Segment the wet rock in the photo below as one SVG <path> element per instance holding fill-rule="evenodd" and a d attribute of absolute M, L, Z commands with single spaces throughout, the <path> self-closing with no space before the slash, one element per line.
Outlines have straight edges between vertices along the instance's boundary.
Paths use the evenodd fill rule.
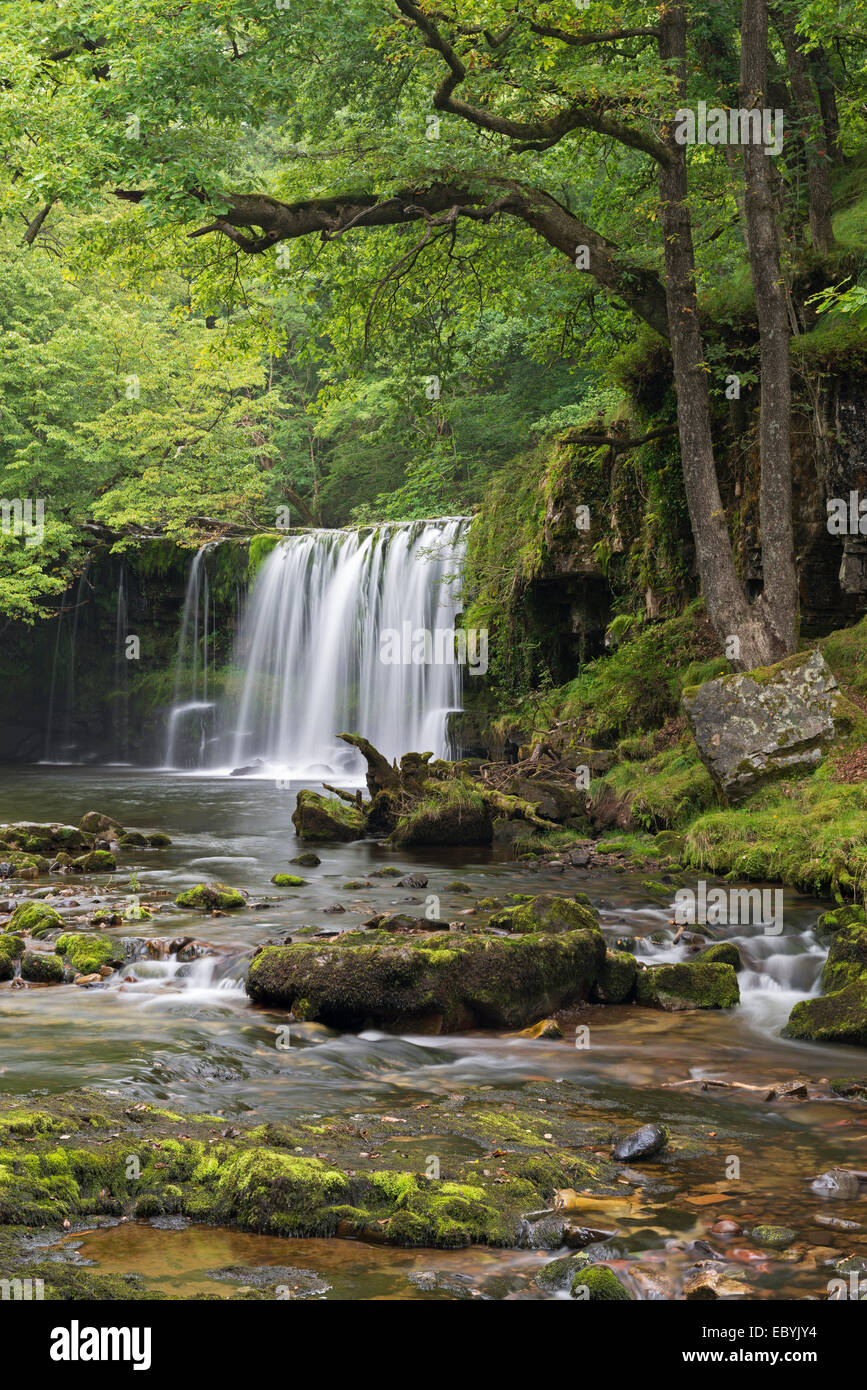
<path fill-rule="evenodd" d="M 744 798 L 760 785 L 781 775 L 814 770 L 835 738 L 835 714 L 840 693 L 836 681 L 820 652 L 816 650 L 791 656 L 773 666 L 746 673 L 723 676 L 683 692 L 682 703 L 701 758 L 725 799 L 732 803 Z"/>
<path fill-rule="evenodd" d="M 77 986 L 83 988 L 89 988 L 103 983 L 103 979 L 100 973 L 94 973 L 86 975 L 75 975 L 73 983 Z"/>
<path fill-rule="evenodd" d="M 836 932 L 841 928 L 852 925 L 867 925 L 867 915 L 863 906 L 859 904 L 847 904 L 838 907 L 821 915 L 818 920 L 815 929 L 816 934 L 823 939 Z"/>
<path fill-rule="evenodd" d="M 446 947 L 440 937 L 382 938 L 370 945 L 363 932 L 345 934 L 338 945 L 301 945 L 265 947 L 253 957 L 246 988 L 253 1000 L 285 1006 L 300 1016 L 350 1030 L 381 1026 L 399 1030 L 422 1020 L 448 1033 L 469 1027 L 518 1028 L 587 997 L 604 957 L 604 938 L 596 931 L 579 931 L 527 939 L 450 933 Z"/>
<path fill-rule="evenodd" d="M 742 1234 L 742 1229 L 738 1222 L 727 1218 L 722 1218 L 717 1221 L 709 1228 L 711 1233 L 718 1235 L 728 1235 L 733 1236 Z"/>
<path fill-rule="evenodd" d="M 507 908 L 491 917 L 489 926 L 496 929 L 517 933 L 550 933 L 569 932 L 579 929 L 598 929 L 599 917 L 584 894 L 569 897 L 551 893 L 543 893 L 513 907 Z"/>
<path fill-rule="evenodd" d="M 409 1283 L 425 1293 L 440 1294 L 451 1299 L 465 1300 L 483 1298 L 482 1293 L 475 1285 L 471 1277 L 463 1274 L 432 1270 L 413 1272 L 407 1276 Z"/>
<path fill-rule="evenodd" d="M 631 997 L 634 991 L 637 973 L 637 966 L 634 956 L 627 952 L 607 950 L 602 969 L 594 987 L 594 998 L 602 1003 L 611 1004 L 623 1003 Z"/>
<path fill-rule="evenodd" d="M 239 890 L 220 883 L 201 883 L 179 894 L 175 899 L 176 906 L 200 910 L 232 910 L 245 907 L 246 903 L 244 896 Z"/>
<path fill-rule="evenodd" d="M 463 881 L 457 880 L 449 882 L 446 886 L 447 892 L 462 894 L 471 893 L 473 890 L 471 885 Z"/>
<path fill-rule="evenodd" d="M 612 1270 L 603 1265 L 591 1265 L 574 1273 L 570 1286 L 570 1296 L 581 1301 L 633 1301 L 635 1297 L 621 1282 Z"/>
<path fill-rule="evenodd" d="M 819 1214 L 814 1217 L 815 1223 L 831 1228 L 846 1231 L 859 1231 L 864 1229 L 863 1224 L 856 1221 L 848 1220 L 824 1214 Z"/>
<path fill-rule="evenodd" d="M 854 1098 L 867 1097 L 867 1078 L 843 1077 L 831 1079 L 830 1088 L 834 1095 L 846 1098 Z"/>
<path fill-rule="evenodd" d="M 750 1234 L 752 1239 L 761 1245 L 783 1250 L 797 1239 L 797 1234 L 794 1230 L 781 1226 L 763 1224 L 752 1228 Z"/>
<path fill-rule="evenodd" d="M 867 925 L 855 922 L 850 922 L 839 927 L 833 937 L 822 975 L 822 988 L 826 995 L 842 989 L 851 984 L 856 983 L 867 973 Z"/>
<path fill-rule="evenodd" d="M 305 852 L 293 858 L 288 862 L 303 867 L 316 867 L 320 865 L 322 861 L 318 855 L 313 852 Z"/>
<path fill-rule="evenodd" d="M 743 968 L 743 964 L 739 949 L 733 942 L 717 942 L 699 952 L 693 959 L 698 962 L 719 963 L 730 965 L 737 973 Z"/>
<path fill-rule="evenodd" d="M 93 873 L 114 872 L 117 868 L 117 862 L 113 854 L 106 850 L 93 850 L 87 854 L 79 857 L 75 861 L 80 871 L 86 873 Z"/>
<path fill-rule="evenodd" d="M 398 880 L 396 886 L 409 889 L 420 889 L 426 887 L 429 881 L 427 876 L 423 874 L 410 874 Z"/>
<path fill-rule="evenodd" d="M 91 811 L 84 814 L 79 823 L 79 830 L 87 834 L 93 835 L 104 831 L 113 831 L 117 834 L 124 833 L 125 828 L 113 818 L 103 813 Z"/>
<path fill-rule="evenodd" d="M 228 1266 L 206 1271 L 207 1277 L 215 1280 L 242 1284 L 250 1288 L 278 1290 L 282 1299 L 291 1300 L 322 1296 L 333 1286 L 315 1271 L 292 1266 L 244 1266 L 236 1267 Z"/>
<path fill-rule="evenodd" d="M 148 847 L 148 838 L 140 832 L 134 831 L 128 831 L 118 836 L 118 844 L 121 849 L 142 848 Z"/>
<path fill-rule="evenodd" d="M 732 966 L 720 963 L 687 962 L 655 966 L 639 971 L 636 980 L 636 1000 L 641 1005 L 671 1011 L 732 1008 L 738 1004 L 740 998 L 737 978 Z"/>
<path fill-rule="evenodd" d="M 371 887 L 369 882 L 365 880 L 350 880 L 342 884 L 343 891 L 356 891 Z"/>
<path fill-rule="evenodd" d="M 844 988 L 824 996 L 802 1000 L 794 1006 L 783 1032 L 784 1037 L 805 1040 L 867 1046 L 867 973 Z"/>
<path fill-rule="evenodd" d="M 163 848 L 168 847 L 172 844 L 172 840 L 167 834 L 160 832 L 155 832 L 147 835 L 147 840 L 149 848 Z"/>
<path fill-rule="evenodd" d="M 541 1288 L 547 1291 L 556 1291 L 568 1288 L 576 1274 L 585 1269 L 591 1262 L 585 1254 L 581 1253 L 561 1257 L 546 1264 L 535 1274 L 535 1282 Z"/>
<path fill-rule="evenodd" d="M 780 1083 L 774 1086 L 765 1097 L 766 1101 L 782 1099 L 809 1099 L 809 1094 L 807 1083 L 801 1079 L 785 1083 Z"/>
<path fill-rule="evenodd" d="M 59 955 L 45 952 L 25 951 L 21 958 L 20 971 L 21 977 L 29 982 L 48 983 L 62 983 L 64 976 L 64 968 L 63 963 Z"/>
<path fill-rule="evenodd" d="M 39 938 L 54 930 L 63 926 L 63 918 L 52 908 L 42 903 L 26 902 L 16 907 L 7 926 L 8 933 Z"/>
<path fill-rule="evenodd" d="M 648 1124 L 629 1134 L 615 1145 L 613 1151 L 613 1158 L 620 1162 L 633 1162 L 637 1160 L 648 1160 L 659 1155 L 668 1143 L 668 1130 L 661 1124 Z"/>
<path fill-rule="evenodd" d="M 346 910 L 342 904 L 338 903 L 335 903 L 328 906 L 323 909 L 324 913 L 329 915 L 344 914 Z"/>
<path fill-rule="evenodd" d="M 272 876 L 270 881 L 278 887 L 295 887 L 305 885 L 306 880 L 296 875 L 278 872 Z"/>
<path fill-rule="evenodd" d="M 297 794 L 296 808 L 291 817 L 299 838 L 308 841 L 329 841 L 333 840 L 347 842 L 359 839 L 364 835 L 365 823 L 363 813 L 355 807 L 336 798 L 328 798 L 303 787 Z"/>
<path fill-rule="evenodd" d="M 688 1301 L 706 1301 L 727 1298 L 744 1298 L 749 1296 L 749 1289 L 745 1283 L 724 1270 L 714 1263 L 704 1263 L 696 1266 L 688 1272 L 684 1280 L 682 1290 L 683 1298 Z"/>
<path fill-rule="evenodd" d="M 836 1168 L 824 1172 L 811 1182 L 811 1190 L 818 1195 L 826 1197 L 844 1200 L 852 1200 L 859 1195 L 860 1181 L 857 1173 L 846 1169 Z"/>
<path fill-rule="evenodd" d="M 563 1037 L 563 1032 L 556 1020 L 552 1019 L 545 1019 L 518 1032 L 515 1036 L 533 1039 L 559 1039 Z"/>

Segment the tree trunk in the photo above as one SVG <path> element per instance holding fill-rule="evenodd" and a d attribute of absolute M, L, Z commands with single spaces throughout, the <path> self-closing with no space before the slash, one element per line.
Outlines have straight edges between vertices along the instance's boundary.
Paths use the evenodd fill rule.
<path fill-rule="evenodd" d="M 825 128 L 807 62 L 790 18 L 775 9 L 774 23 L 785 48 L 792 91 L 805 153 L 809 206 L 809 222 L 813 247 L 822 255 L 828 254 L 835 244 L 831 216 L 833 203 L 830 176 L 831 161 L 826 145 Z M 744 79 L 744 52 L 742 39 L 742 86 Z M 747 3 L 744 7 L 744 24 L 746 28 Z M 763 80 L 766 84 L 767 57 L 765 57 L 765 75 Z"/>
<path fill-rule="evenodd" d="M 749 256 L 760 331 L 760 452 L 761 458 L 760 515 L 763 579 L 763 591 L 758 603 L 778 644 L 780 658 L 795 649 L 797 637 L 798 593 L 794 553 L 792 514 L 790 325 L 768 171 L 769 156 L 760 144 L 747 143 L 744 147 L 745 202 Z M 768 60 L 768 0 L 743 0 L 741 35 L 741 105 L 748 110 L 764 105 Z"/>

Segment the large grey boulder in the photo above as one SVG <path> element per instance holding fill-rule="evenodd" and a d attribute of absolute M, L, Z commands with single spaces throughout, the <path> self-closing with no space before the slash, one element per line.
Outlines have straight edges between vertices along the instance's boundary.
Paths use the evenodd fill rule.
<path fill-rule="evenodd" d="M 820 651 L 814 650 L 794 655 L 770 667 L 722 677 L 683 691 L 682 704 L 701 758 L 726 802 L 742 800 L 762 783 L 792 772 L 810 772 L 818 765 L 835 736 L 834 714 L 839 695 L 837 683 Z"/>

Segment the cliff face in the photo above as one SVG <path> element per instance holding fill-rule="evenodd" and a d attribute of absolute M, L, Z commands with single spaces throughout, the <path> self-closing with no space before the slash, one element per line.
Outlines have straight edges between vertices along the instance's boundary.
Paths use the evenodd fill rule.
<path fill-rule="evenodd" d="M 145 541 L 120 555 L 111 553 L 108 544 L 96 544 L 59 604 L 57 617 L 30 627 L 11 624 L 4 630 L 0 662 L 0 762 L 54 761 L 160 763 L 163 755 L 167 712 L 174 695 L 179 636 L 192 553 L 166 541 Z M 248 570 L 248 547 L 245 541 L 225 541 L 220 546 L 209 596 L 210 659 L 217 683 L 231 651 L 240 597 Z"/>

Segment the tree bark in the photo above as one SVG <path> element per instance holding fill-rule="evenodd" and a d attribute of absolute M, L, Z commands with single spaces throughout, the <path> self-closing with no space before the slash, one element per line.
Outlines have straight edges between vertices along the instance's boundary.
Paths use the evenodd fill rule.
<path fill-rule="evenodd" d="M 778 645 L 780 657 L 796 649 L 798 593 L 794 553 L 792 511 L 790 326 L 768 170 L 769 158 L 762 145 L 747 143 L 744 148 L 745 203 L 748 247 L 760 332 L 760 468 L 760 519 L 763 574 L 763 592 L 758 602 Z M 741 39 L 741 104 L 746 110 L 762 106 L 765 100 L 768 62 L 768 0 L 743 0 Z"/>
<path fill-rule="evenodd" d="M 809 222 L 813 246 L 822 255 L 828 254 L 835 243 L 831 216 L 833 203 L 830 175 L 831 162 L 826 144 L 824 123 L 805 56 L 790 17 L 774 9 L 774 24 L 784 45 L 789 71 L 789 75 L 805 156 L 809 204 Z M 742 37 L 742 84 L 743 80 L 743 41 Z M 747 7 L 745 2 L 744 13 L 746 21 Z M 767 74 L 765 70 L 764 80 L 766 89 Z"/>

